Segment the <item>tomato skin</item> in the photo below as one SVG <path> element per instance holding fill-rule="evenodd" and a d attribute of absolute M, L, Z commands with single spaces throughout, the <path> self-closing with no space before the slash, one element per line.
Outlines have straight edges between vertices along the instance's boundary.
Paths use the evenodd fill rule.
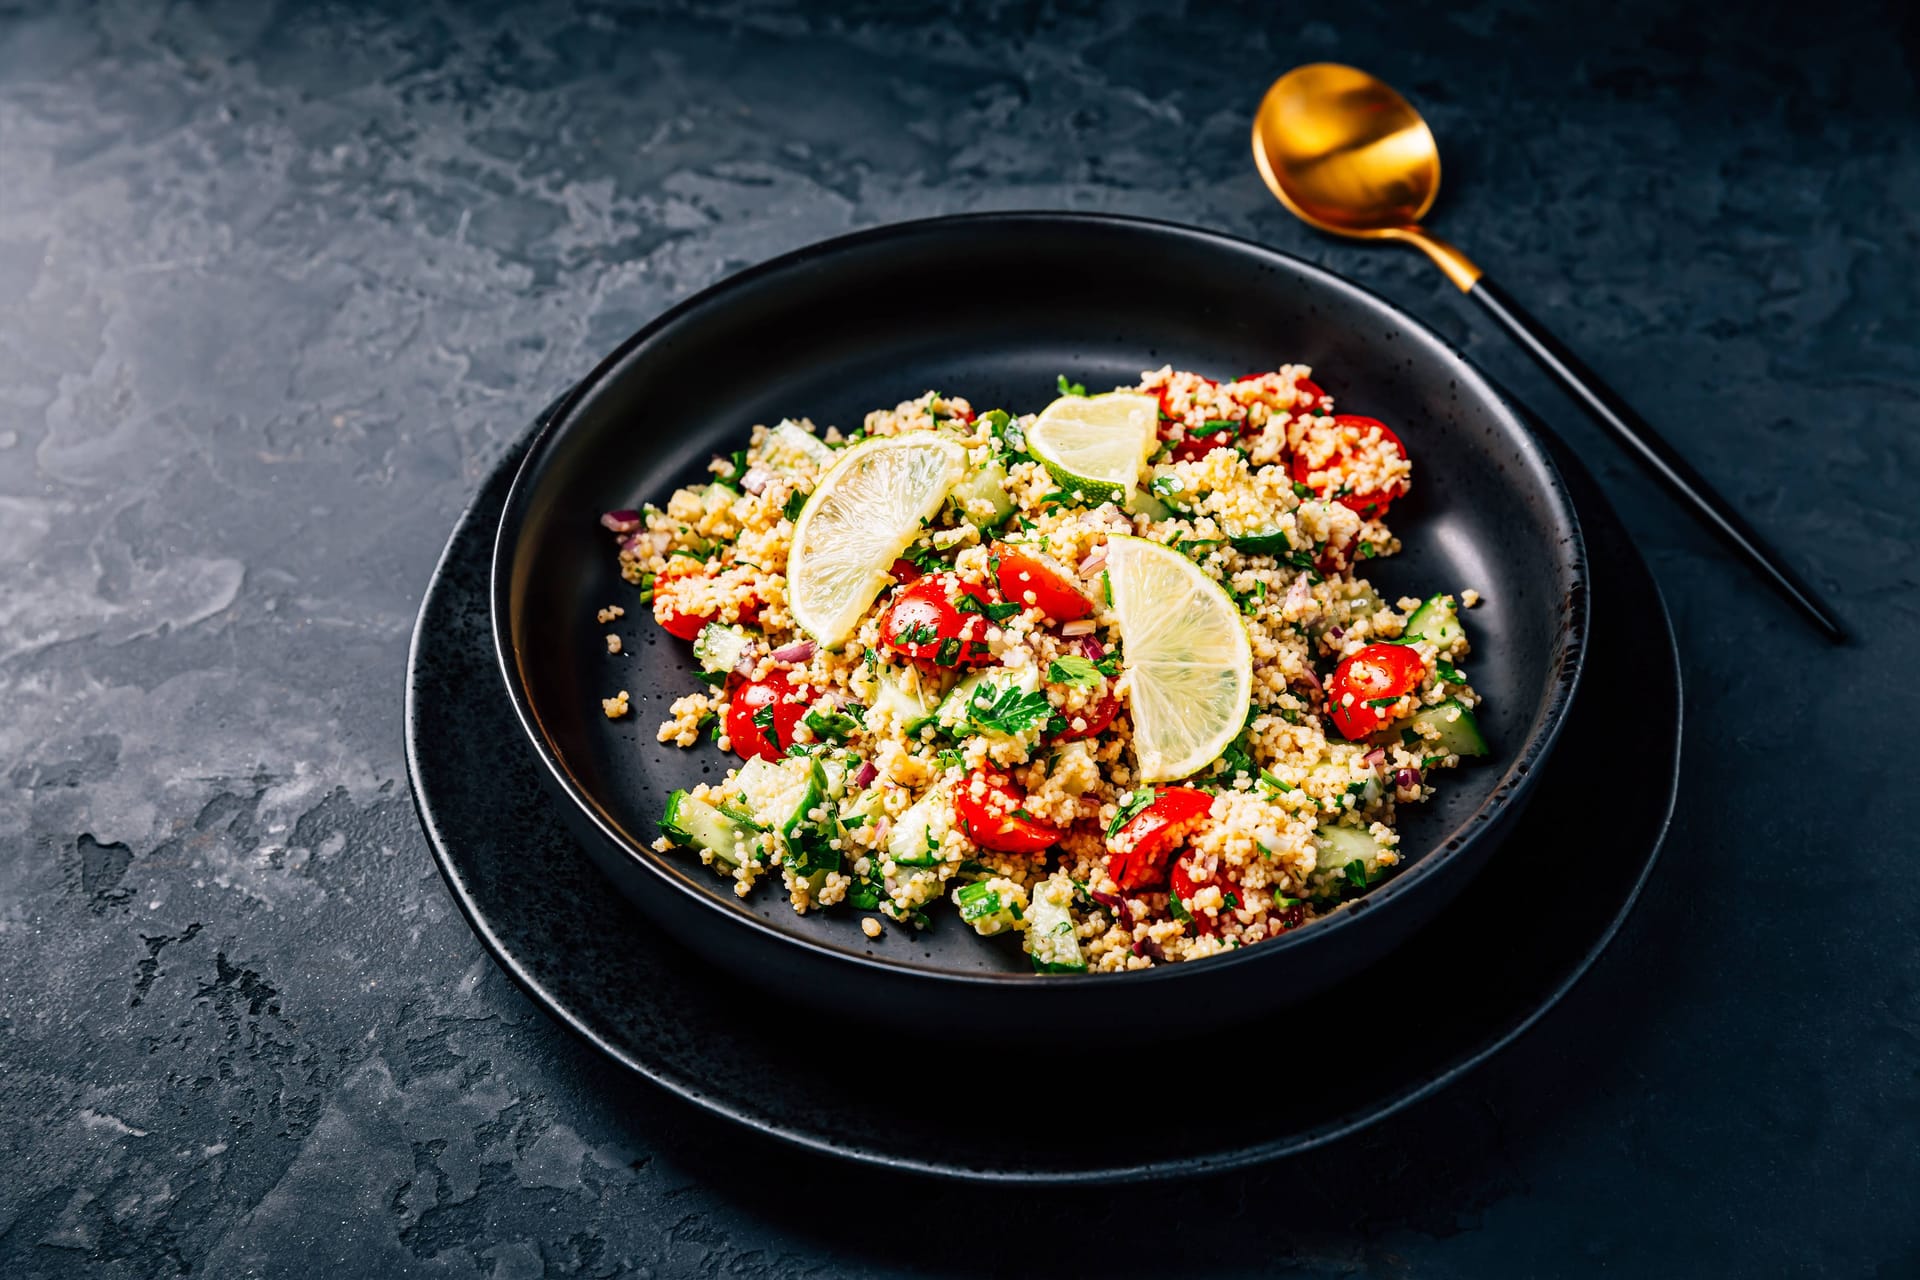
<path fill-rule="evenodd" d="M 1169 879 L 1169 891 L 1192 916 L 1191 927 L 1200 935 L 1214 935 L 1218 930 L 1220 917 L 1192 907 L 1192 898 L 1203 887 L 1216 884 L 1224 895 L 1232 894 L 1236 902 L 1244 904 L 1245 899 L 1236 881 L 1217 865 L 1218 858 L 1210 859 L 1211 870 L 1204 878 L 1196 878 L 1195 871 L 1208 869 L 1198 866 L 1197 856 L 1188 850 L 1174 862 Z M 1223 902 L 1218 911 L 1223 915 L 1235 908 Z"/>
<path fill-rule="evenodd" d="M 1175 786 L 1159 788 L 1154 800 L 1107 840 L 1109 850 L 1108 873 L 1122 891 L 1135 892 L 1156 887 L 1165 882 L 1169 859 L 1184 837 L 1209 816 L 1213 798 L 1209 793 L 1193 788 Z"/>
<path fill-rule="evenodd" d="M 1425 666 L 1418 653 L 1409 646 L 1383 643 L 1366 646 L 1340 663 L 1327 685 L 1328 709 L 1334 724 L 1349 741 L 1364 738 L 1390 723 L 1381 709 L 1366 705 L 1369 700 L 1401 696 L 1418 689 L 1425 675 Z M 1347 695 L 1352 697 L 1351 706 L 1346 703 Z"/>
<path fill-rule="evenodd" d="M 1017 853 L 1040 852 L 1059 842 L 1064 833 L 1060 828 L 1020 812 L 1026 797 L 1015 789 L 1007 775 L 996 771 L 979 770 L 957 789 L 954 800 L 956 816 L 961 830 L 980 847 L 998 852 Z"/>
<path fill-rule="evenodd" d="M 1396 482 L 1384 492 L 1355 492 L 1334 499 L 1365 518 L 1384 518 L 1392 502 L 1405 494 L 1405 484 Z M 1404 444 L 1394 432 L 1379 420 L 1361 415 L 1340 414 L 1334 416 L 1335 430 L 1376 428 L 1404 459 L 1408 455 Z M 1312 477 L 1316 469 L 1306 461 L 1302 451 L 1296 451 L 1292 465 L 1292 475 L 1296 482 L 1313 486 Z M 1345 446 L 1320 470 L 1336 467 L 1346 460 Z M 1323 475 L 1316 490 L 1324 499 L 1329 484 Z"/>
<path fill-rule="evenodd" d="M 742 683 L 733 691 L 725 721 L 725 730 L 732 748 L 743 760 L 757 758 L 776 762 L 784 753 L 784 746 L 792 743 L 793 730 L 807 711 L 807 690 L 794 688 L 780 671 L 775 671 L 762 680 Z M 773 731 L 771 738 L 761 724 L 755 723 L 755 715 L 768 707 L 772 708 Z"/>
<path fill-rule="evenodd" d="M 984 606 L 991 603 L 988 593 L 978 585 L 963 582 L 951 572 L 919 579 L 898 590 L 881 621 L 882 642 L 916 661 L 950 667 L 976 664 L 992 660 L 985 641 L 987 621 L 982 612 L 962 612 L 955 603 L 962 594 Z"/>
<path fill-rule="evenodd" d="M 1296 381 L 1295 388 L 1298 398 L 1293 412 L 1296 416 L 1311 412 L 1318 413 L 1320 402 L 1326 393 L 1312 379 L 1302 378 Z"/>
<path fill-rule="evenodd" d="M 1082 728 L 1073 729 L 1070 718 L 1067 727 L 1053 737 L 1055 742 L 1067 742 L 1094 737 L 1107 728 L 1118 714 L 1120 703 L 1110 686 L 1099 701 L 1089 710 L 1078 714 L 1084 723 Z"/>
<path fill-rule="evenodd" d="M 995 566 L 996 583 L 1002 599 L 1028 608 L 1027 595 L 1033 596 L 1032 604 L 1054 622 L 1068 622 L 1087 617 L 1093 612 L 1093 605 L 1064 572 L 1040 556 L 1028 553 L 1004 543 L 995 543 L 990 550 L 991 563 Z"/>

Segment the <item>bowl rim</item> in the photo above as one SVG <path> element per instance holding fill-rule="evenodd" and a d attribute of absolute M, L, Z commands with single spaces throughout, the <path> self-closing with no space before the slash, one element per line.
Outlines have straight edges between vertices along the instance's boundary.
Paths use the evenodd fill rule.
<path fill-rule="evenodd" d="M 1584 535 L 1562 476 L 1523 416 L 1455 345 L 1375 291 L 1292 254 L 1226 233 L 1160 219 L 1099 212 L 1018 210 L 958 214 L 890 223 L 822 240 L 734 272 L 670 306 L 623 341 L 556 401 L 517 467 L 495 534 L 488 592 L 495 659 L 517 720 L 550 785 L 580 812 L 605 841 L 643 867 L 648 875 L 726 922 L 747 927 L 769 941 L 803 950 L 819 960 L 889 977 L 983 988 L 1066 991 L 1123 980 L 1135 984 L 1196 979 L 1242 965 L 1270 960 L 1297 947 L 1322 943 L 1422 884 L 1494 827 L 1495 820 L 1526 795 L 1558 739 L 1584 672 L 1589 628 L 1589 576 Z M 513 646 L 511 604 L 512 564 L 544 462 L 574 425 L 576 411 L 587 396 L 642 350 L 699 310 L 725 303 L 734 292 L 784 273 L 809 270 L 836 256 L 914 238 L 988 227 L 1015 232 L 1041 224 L 1121 229 L 1190 242 L 1259 260 L 1306 283 L 1373 307 L 1441 353 L 1465 398 L 1487 405 L 1544 488 L 1550 508 L 1566 531 L 1558 556 L 1566 581 L 1562 638 L 1548 658 L 1552 668 L 1542 715 L 1485 800 L 1403 871 L 1379 887 L 1294 931 L 1196 963 L 1162 964 L 1121 973 L 1047 975 L 1043 983 L 1030 973 L 956 970 L 917 966 L 789 933 L 747 910 L 681 881 L 653 850 L 635 841 L 574 776 L 541 723 Z"/>

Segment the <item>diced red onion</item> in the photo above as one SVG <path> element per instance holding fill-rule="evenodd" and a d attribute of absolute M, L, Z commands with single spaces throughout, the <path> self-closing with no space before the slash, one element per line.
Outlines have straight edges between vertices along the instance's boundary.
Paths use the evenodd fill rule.
<path fill-rule="evenodd" d="M 876 823 L 874 838 L 877 844 L 884 846 L 888 834 L 890 830 L 890 818 L 883 817 Z"/>
<path fill-rule="evenodd" d="M 1398 770 L 1395 775 L 1395 780 L 1398 787 L 1406 789 L 1413 789 L 1421 785 L 1422 775 L 1420 770 L 1410 767 L 1405 767 Z"/>
<path fill-rule="evenodd" d="M 1303 682 L 1316 693 L 1324 695 L 1324 691 L 1318 676 L 1312 667 L 1308 666 L 1303 671 Z"/>
<path fill-rule="evenodd" d="M 809 639 L 789 644 L 773 651 L 772 656 L 778 661 L 790 664 L 804 663 L 813 657 L 816 651 L 816 643 Z"/>
<path fill-rule="evenodd" d="M 1368 768 L 1375 769 L 1385 763 L 1386 753 L 1385 748 L 1376 748 L 1363 757 L 1363 762 Z"/>
<path fill-rule="evenodd" d="M 1105 658 L 1105 649 L 1099 640 L 1088 634 L 1081 639 L 1079 647 L 1082 655 L 1091 660 L 1097 662 Z"/>
<path fill-rule="evenodd" d="M 1098 625 L 1096 620 L 1090 618 L 1071 621 L 1062 625 L 1061 631 L 1064 636 L 1073 637 L 1082 637 L 1087 636 L 1096 631 Z"/>
<path fill-rule="evenodd" d="M 771 473 L 758 466 L 747 469 L 740 482 L 743 490 L 756 495 L 762 493 L 773 478 Z"/>
<path fill-rule="evenodd" d="M 1344 633 L 1344 629 L 1339 627 L 1329 629 L 1328 634 L 1331 639 L 1337 640 L 1341 639 Z"/>
<path fill-rule="evenodd" d="M 1107 546 L 1103 543 L 1081 560 L 1077 566 L 1077 572 L 1082 576 L 1090 577 L 1097 573 L 1105 565 L 1107 557 Z"/>
<path fill-rule="evenodd" d="M 862 789 L 871 784 L 877 776 L 877 766 L 871 761 L 865 761 L 856 772 L 852 780 L 852 785 L 857 789 Z"/>
<path fill-rule="evenodd" d="M 636 552 L 642 549 L 647 535 L 643 532 L 636 532 L 623 537 L 620 543 L 620 549 L 624 552 Z"/>
<path fill-rule="evenodd" d="M 759 662 L 760 654 L 756 646 L 748 646 L 742 653 L 733 670 L 736 675 L 750 679 Z"/>
<path fill-rule="evenodd" d="M 1283 607 L 1288 607 L 1304 605 L 1311 600 L 1311 583 L 1306 573 L 1302 572 L 1297 575 L 1287 591 Z"/>
<path fill-rule="evenodd" d="M 607 512 L 600 517 L 600 523 L 611 532 L 622 534 L 633 533 L 642 527 L 643 518 L 638 511 L 622 509 Z"/>

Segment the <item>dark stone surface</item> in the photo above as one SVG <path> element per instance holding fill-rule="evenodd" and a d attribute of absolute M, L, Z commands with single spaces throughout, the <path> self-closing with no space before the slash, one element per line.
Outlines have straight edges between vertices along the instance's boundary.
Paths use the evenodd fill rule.
<path fill-rule="evenodd" d="M 0 1264 L 12 1275 L 339 1274 L 741 1274 L 1076 1269 L 1423 1273 L 1914 1273 L 1920 1266 L 1919 788 L 1900 737 L 1913 726 L 1920 389 L 1920 31 L 1907 4 L 1715 10 L 1483 2 L 1455 11 L 1082 5 L 954 10 L 376 5 L 22 6 L 0 15 L 0 1207 Z M 1675 839 L 1640 911 L 1589 981 L 1517 1047 L 1460 1086 L 1340 1148 L 1252 1174 L 1176 1188 L 997 1197 L 851 1175 L 750 1142 L 624 1078 L 556 1031 L 492 969 L 437 882 L 404 797 L 398 695 L 409 622 L 442 538 L 488 461 L 552 393 L 659 307 L 741 265 L 849 227 L 962 208 L 1093 207 L 1172 217 L 1256 236 L 1357 276 L 1427 318 L 1554 417 L 1601 474 L 1667 588 L 1689 674 L 1690 743 Z M 1689 451 L 1827 590 L 1866 639 L 1830 651 L 1577 420 L 1418 258 L 1313 240 L 1270 203 L 1247 161 L 1243 121 L 1268 76 L 1320 57 L 1377 68 L 1429 111 L 1450 161 L 1439 230 L 1467 247 Z M 1194 1060 L 1103 1063 L 1165 1079 L 1168 1105 L 1251 1089 L 1222 1049 Z"/>

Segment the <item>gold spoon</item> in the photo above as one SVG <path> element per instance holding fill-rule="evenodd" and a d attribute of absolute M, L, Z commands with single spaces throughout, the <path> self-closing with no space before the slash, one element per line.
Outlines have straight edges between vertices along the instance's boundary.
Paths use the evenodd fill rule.
<path fill-rule="evenodd" d="M 1253 155 L 1267 186 L 1289 210 L 1312 227 L 1340 236 L 1407 243 L 1423 251 L 1457 287 L 1477 301 L 1618 441 L 1729 544 L 1759 570 L 1836 643 L 1847 637 L 1837 617 L 1697 471 L 1592 371 L 1454 247 L 1419 225 L 1436 200 L 1441 179 L 1437 142 L 1420 114 L 1389 85 L 1353 67 L 1321 62 L 1296 68 L 1273 83 L 1259 106 L 1252 128 Z"/>

